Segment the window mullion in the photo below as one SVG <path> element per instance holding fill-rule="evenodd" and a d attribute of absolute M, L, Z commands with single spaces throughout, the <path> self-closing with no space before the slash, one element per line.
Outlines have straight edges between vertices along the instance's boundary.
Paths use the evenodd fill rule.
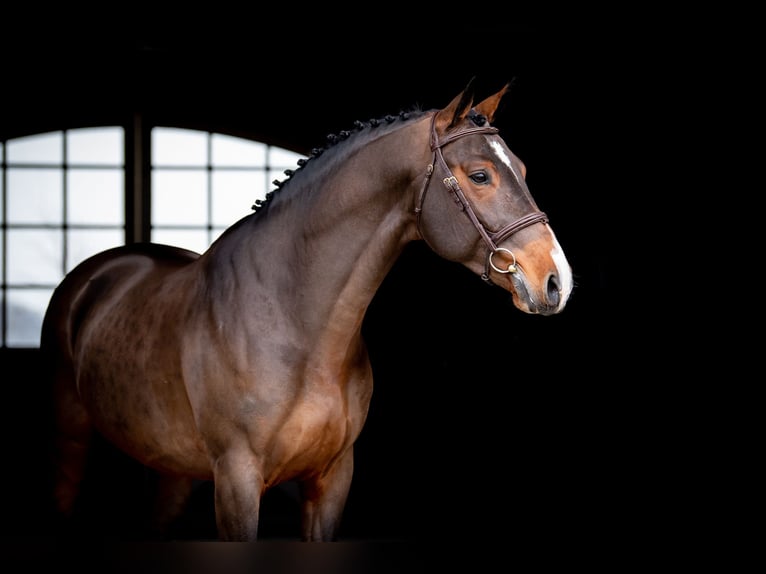
<path fill-rule="evenodd" d="M 149 241 L 151 232 L 151 129 L 147 126 L 143 113 L 137 111 L 132 115 L 132 120 L 126 129 L 125 138 L 125 242 L 129 243 Z"/>

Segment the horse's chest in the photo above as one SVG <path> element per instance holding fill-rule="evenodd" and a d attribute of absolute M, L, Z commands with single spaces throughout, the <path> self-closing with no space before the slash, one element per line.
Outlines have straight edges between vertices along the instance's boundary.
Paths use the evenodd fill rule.
<path fill-rule="evenodd" d="M 343 452 L 352 445 L 361 430 L 363 418 L 354 414 L 355 407 L 336 397 L 321 397 L 301 401 L 296 403 L 284 421 L 275 431 L 267 447 L 266 458 L 269 462 L 271 481 L 275 482 L 310 474 L 321 473 Z"/>

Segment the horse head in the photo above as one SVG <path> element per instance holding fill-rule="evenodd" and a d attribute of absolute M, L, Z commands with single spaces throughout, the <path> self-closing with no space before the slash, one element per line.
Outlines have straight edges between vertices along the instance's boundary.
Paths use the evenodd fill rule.
<path fill-rule="evenodd" d="M 498 130 L 491 125 L 501 100 L 509 85 L 474 106 L 470 85 L 447 106 L 433 114 L 431 122 L 431 145 L 433 161 L 418 201 L 418 232 L 432 250 L 444 258 L 461 263 L 488 281 L 510 292 L 515 306 L 524 313 L 550 315 L 563 311 L 573 287 L 571 268 L 545 214 L 539 210 L 525 183 L 526 168 L 498 134 Z"/>

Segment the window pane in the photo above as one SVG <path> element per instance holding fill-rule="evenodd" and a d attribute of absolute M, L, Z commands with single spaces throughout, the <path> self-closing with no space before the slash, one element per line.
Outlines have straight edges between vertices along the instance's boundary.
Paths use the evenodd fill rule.
<path fill-rule="evenodd" d="M 212 165 L 218 167 L 222 166 L 243 167 L 255 167 L 264 166 L 266 159 L 266 145 L 262 143 L 220 134 L 212 134 Z"/>
<path fill-rule="evenodd" d="M 8 223 L 62 223 L 63 210 L 62 199 L 62 190 L 63 170 L 42 168 L 28 169 L 18 169 L 8 168 L 7 173 L 8 215 Z"/>
<path fill-rule="evenodd" d="M 9 288 L 7 292 L 8 300 L 8 332 L 7 343 L 9 347 L 39 347 L 42 320 L 53 290 L 52 288 L 40 289 L 17 289 Z"/>
<path fill-rule="evenodd" d="M 212 179 L 213 200 L 212 211 L 212 221 L 214 225 L 227 226 L 232 224 L 252 212 L 252 206 L 256 197 L 263 197 L 263 191 L 264 186 L 263 175 L 262 171 L 214 171 Z"/>
<path fill-rule="evenodd" d="M 60 230 L 42 230 L 8 229 L 7 234 L 7 279 L 8 283 L 23 284 L 56 284 L 62 279 L 62 236 Z"/>
<path fill-rule="evenodd" d="M 124 202 L 124 184 L 123 169 L 99 169 L 95 170 L 81 169 L 73 169 L 67 172 L 69 197 L 68 208 L 68 219 L 70 223 L 83 224 L 123 224 Z"/>
<path fill-rule="evenodd" d="M 180 230 L 156 228 L 152 230 L 152 241 L 158 243 L 180 247 L 200 253 L 204 252 L 209 246 L 208 234 L 206 230 Z"/>
<path fill-rule="evenodd" d="M 114 127 L 106 128 L 90 128 L 78 129 L 67 133 L 67 161 L 72 164 L 103 165 L 110 165 L 121 166 L 124 162 L 124 140 L 122 128 Z"/>
<path fill-rule="evenodd" d="M 154 169 L 152 173 L 152 225 L 176 224 L 205 225 L 208 219 L 207 196 L 207 172 L 203 170 L 175 171 Z"/>
<path fill-rule="evenodd" d="M 282 171 L 287 168 L 292 169 L 297 169 L 297 163 L 299 159 L 307 157 L 305 156 L 282 148 L 274 147 L 269 147 L 269 163 L 272 168 L 281 168 Z"/>
<path fill-rule="evenodd" d="M 15 139 L 7 141 L 7 159 L 8 163 L 31 163 L 35 164 L 46 163 L 52 163 L 59 164 L 63 163 L 63 132 L 40 134 Z"/>
<path fill-rule="evenodd" d="M 67 263 L 66 268 L 67 272 L 74 268 L 76 265 L 88 257 L 101 251 L 124 244 L 124 230 L 70 230 L 67 235 L 68 243 Z"/>
<path fill-rule="evenodd" d="M 0 238 L 0 253 L 5 254 L 2 291 L 5 301 L 6 346 L 38 346 L 40 324 L 53 288 L 76 263 L 96 252 L 124 243 L 125 200 L 124 175 L 124 130 L 113 126 L 70 130 L 13 139 L 5 142 L 5 178 L 0 172 L 0 186 L 5 185 L 4 201 L 0 203 L 0 219 L 6 226 Z M 75 227 L 94 226 L 90 229 L 66 228 L 65 223 Z M 98 166 L 98 169 L 85 169 L 75 166 Z M 30 322 L 30 313 L 37 318 Z"/>
<path fill-rule="evenodd" d="M 153 128 L 152 133 L 152 164 L 163 166 L 202 166 L 207 165 L 208 159 L 207 147 L 208 143 L 208 133 L 199 131 L 168 128 Z"/>

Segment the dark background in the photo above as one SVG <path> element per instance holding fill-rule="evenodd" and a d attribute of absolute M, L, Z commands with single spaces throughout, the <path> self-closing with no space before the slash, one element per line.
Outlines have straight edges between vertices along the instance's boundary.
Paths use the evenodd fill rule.
<path fill-rule="evenodd" d="M 641 279 L 625 266 L 637 196 L 636 137 L 647 112 L 635 102 L 650 68 L 634 50 L 625 50 L 619 27 L 597 33 L 578 27 L 557 34 L 544 25 L 480 23 L 465 18 L 444 27 L 413 14 L 382 15 L 300 28 L 288 18 L 198 29 L 171 21 L 96 32 L 84 25 L 5 35 L 0 138 L 73 127 L 122 123 L 138 109 L 160 125 L 177 125 L 249 137 L 305 153 L 356 120 L 365 120 L 412 107 L 444 107 L 475 76 L 477 100 L 514 81 L 495 122 L 510 147 L 527 165 L 530 190 L 549 219 L 574 269 L 576 285 L 567 309 L 556 317 L 531 317 L 514 310 L 506 294 L 416 244 L 407 249 L 373 300 L 365 324 L 376 380 L 371 412 L 356 448 L 356 468 L 341 535 L 346 540 L 504 539 L 533 544 L 606 541 L 617 544 L 646 535 L 645 525 L 664 533 L 677 521 L 679 485 L 667 476 L 677 462 L 673 447 L 658 437 L 658 428 L 667 428 L 668 397 L 655 379 L 641 378 L 655 352 L 645 333 L 651 318 L 643 312 Z M 11 440 L 2 484 L 8 493 L 7 536 L 55 535 L 42 507 L 41 411 L 46 383 L 36 379 L 35 352 L 2 352 L 5 387 L 10 391 L 3 431 Z M 149 475 L 104 446 L 90 486 L 81 526 L 83 535 L 133 539 Z M 298 536 L 298 507 L 289 489 L 277 490 L 264 502 L 263 538 L 290 539 Z M 175 536 L 190 540 L 214 538 L 210 486 L 204 484 Z"/>

